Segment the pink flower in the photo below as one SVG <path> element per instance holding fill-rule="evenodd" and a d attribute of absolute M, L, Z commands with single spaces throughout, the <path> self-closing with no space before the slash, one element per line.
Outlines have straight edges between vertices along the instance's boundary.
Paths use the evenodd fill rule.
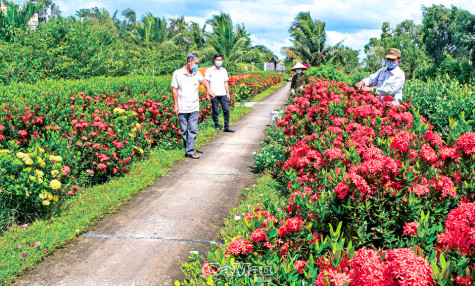
<path fill-rule="evenodd" d="M 22 258 L 25 258 L 26 256 L 26 254 L 22 254 Z"/>
<path fill-rule="evenodd" d="M 62 169 L 62 173 L 65 175 L 69 174 L 71 171 L 70 167 L 66 166 L 65 165 Z"/>
<path fill-rule="evenodd" d="M 417 229 L 420 225 L 420 223 L 418 222 L 413 222 L 407 223 L 406 221 L 406 223 L 403 230 L 403 235 L 408 236 L 418 236 Z"/>
<path fill-rule="evenodd" d="M 100 169 L 104 169 L 102 170 L 106 169 L 107 166 L 105 164 L 101 163 L 100 163 L 96 166 Z"/>
<path fill-rule="evenodd" d="M 38 242 L 36 242 L 36 246 L 41 246 L 41 244 L 38 240 Z"/>

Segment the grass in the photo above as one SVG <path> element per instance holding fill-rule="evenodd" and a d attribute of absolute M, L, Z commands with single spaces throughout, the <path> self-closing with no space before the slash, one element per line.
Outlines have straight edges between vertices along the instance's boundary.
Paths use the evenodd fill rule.
<path fill-rule="evenodd" d="M 284 209 L 284 205 L 287 199 L 279 191 L 281 187 L 269 174 L 265 174 L 257 180 L 256 184 L 243 189 L 240 194 L 241 200 L 240 205 L 230 210 L 229 216 L 225 219 L 224 224 L 220 231 L 222 239 L 226 244 L 242 233 L 242 225 L 235 219 L 238 218 L 242 221 L 242 214 L 252 212 L 255 207 L 266 205 L 266 209 L 273 208 L 278 211 L 281 207 L 281 213 L 280 220 L 287 215 Z M 176 280 L 175 285 L 192 286 L 216 285 L 212 282 L 212 277 L 203 278 L 202 269 L 203 262 L 206 260 L 206 257 L 201 257 L 197 254 L 192 254 L 189 258 L 189 262 L 182 264 L 182 269 L 186 279 L 181 282 Z M 212 245 L 209 252 L 211 257 L 217 253 L 225 251 L 219 249 L 223 246 Z M 207 284 L 208 281 L 213 284 Z"/>
<path fill-rule="evenodd" d="M 284 82 L 279 83 L 263 92 L 258 94 L 249 101 L 251 102 L 257 102 L 262 100 L 279 89 L 286 84 L 286 81 L 282 81 Z"/>
<path fill-rule="evenodd" d="M 108 214 L 116 212 L 138 193 L 154 183 L 156 179 L 166 174 L 175 163 L 183 160 L 183 149 L 168 150 L 160 149 L 155 149 L 147 159 L 136 163 L 131 167 L 129 175 L 115 178 L 104 184 L 85 189 L 72 199 L 62 206 L 60 214 L 47 219 L 39 219 L 25 227 L 15 225 L 0 238 L 0 284 L 4 285 L 13 282 L 16 277 L 34 268 L 38 263 L 55 250 L 62 247 L 74 238 L 87 230 L 99 220 Z M 198 148 L 211 141 L 216 137 L 213 120 L 209 120 L 205 123 L 200 125 L 197 143 Z M 237 121 L 253 108 L 237 105 L 231 113 L 230 118 L 231 123 Z M 269 95 L 284 84 L 281 83 L 255 96 L 251 101 L 258 101 Z"/>

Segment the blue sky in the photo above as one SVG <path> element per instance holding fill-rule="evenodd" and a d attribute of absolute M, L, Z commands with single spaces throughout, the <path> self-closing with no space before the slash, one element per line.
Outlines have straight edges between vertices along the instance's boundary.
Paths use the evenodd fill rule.
<path fill-rule="evenodd" d="M 166 18 L 184 16 L 187 20 L 204 24 L 205 20 L 221 11 L 230 13 L 234 23 L 243 23 L 252 35 L 253 44 L 263 44 L 273 50 L 275 54 L 282 58 L 280 51 L 282 47 L 290 45 L 287 29 L 298 12 L 303 11 L 309 11 L 312 17 L 326 22 L 327 41 L 330 45 L 342 41 L 346 45 L 360 51 L 360 59 L 364 56 L 364 46 L 371 37 L 379 37 L 381 25 L 386 20 L 393 27 L 404 20 L 411 19 L 420 25 L 422 18 L 421 6 L 430 6 L 434 4 L 443 4 L 449 8 L 451 4 L 475 14 L 475 1 L 469 0 L 452 1 L 403 0 L 388 0 L 384 1 L 372 0 L 336 0 L 304 0 L 300 1 L 266 0 L 230 0 L 220 1 L 152 0 L 132 1 L 120 0 L 93 0 L 89 1 L 55 0 L 54 2 L 58 4 L 64 16 L 74 15 L 78 9 L 94 7 L 105 8 L 112 14 L 116 10 L 122 11 L 127 8 L 134 9 L 139 17 L 150 11 L 155 16 Z"/>

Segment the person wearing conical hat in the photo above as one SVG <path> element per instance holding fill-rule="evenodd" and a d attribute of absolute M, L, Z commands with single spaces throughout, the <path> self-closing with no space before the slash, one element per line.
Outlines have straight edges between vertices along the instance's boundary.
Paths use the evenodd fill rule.
<path fill-rule="evenodd" d="M 296 93 L 296 90 L 300 90 L 304 88 L 308 83 L 309 85 L 309 78 L 305 73 L 304 75 L 303 71 L 309 69 L 301 63 L 298 63 L 291 69 L 297 73 L 292 77 L 290 91 L 293 97 Z"/>
<path fill-rule="evenodd" d="M 394 48 L 390 48 L 386 57 L 386 67 L 381 68 L 380 70 L 359 82 L 355 85 L 358 90 L 369 92 L 375 91 L 378 98 L 382 103 L 391 102 L 395 105 L 399 104 L 402 100 L 402 91 L 405 80 L 405 73 L 398 67 L 401 62 L 401 50 Z"/>

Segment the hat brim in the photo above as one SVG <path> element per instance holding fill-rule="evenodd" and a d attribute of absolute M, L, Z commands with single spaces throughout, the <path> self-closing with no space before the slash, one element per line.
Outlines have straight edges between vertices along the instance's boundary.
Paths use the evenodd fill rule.
<path fill-rule="evenodd" d="M 304 66 L 305 67 L 300 67 L 291 69 L 291 71 L 302 70 L 307 70 L 308 68 Z"/>
<path fill-rule="evenodd" d="M 399 56 L 391 55 L 386 55 L 386 58 L 393 59 L 397 59 L 398 57 Z"/>

